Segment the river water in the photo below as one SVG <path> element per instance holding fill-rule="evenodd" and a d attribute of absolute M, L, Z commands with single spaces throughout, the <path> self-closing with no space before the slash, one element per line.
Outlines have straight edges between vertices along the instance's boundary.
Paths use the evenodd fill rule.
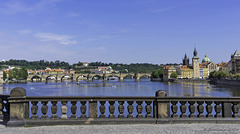
<path fill-rule="evenodd" d="M 177 83 L 165 82 L 151 82 L 150 79 L 143 79 L 142 78 L 140 82 L 136 82 L 132 79 L 125 79 L 124 82 L 112 81 L 107 82 L 103 82 L 100 80 L 96 80 L 92 82 L 79 82 L 79 85 L 75 82 L 66 81 L 57 83 L 53 82 L 44 83 L 38 82 L 32 82 L 21 84 L 7 84 L 0 86 L 0 94 L 10 94 L 11 89 L 18 87 L 22 87 L 26 89 L 28 96 L 154 96 L 157 90 L 165 90 L 168 96 L 214 96 L 219 97 L 219 96 L 223 97 L 240 96 L 240 87 L 232 87 L 211 85 L 208 83 L 202 83 L 196 82 L 198 83 L 188 82 Z"/>

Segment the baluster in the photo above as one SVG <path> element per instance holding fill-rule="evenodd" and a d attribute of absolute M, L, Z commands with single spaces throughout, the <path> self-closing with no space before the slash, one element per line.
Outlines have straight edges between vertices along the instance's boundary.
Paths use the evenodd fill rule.
<path fill-rule="evenodd" d="M 239 117 L 238 113 L 239 109 L 238 102 L 233 102 L 232 110 L 233 112 L 233 117 Z"/>
<path fill-rule="evenodd" d="M 118 118 L 124 118 L 126 116 L 123 115 L 124 111 L 124 105 L 123 107 L 124 101 L 118 101 L 119 105 L 118 109 L 120 114 L 119 114 Z"/>
<path fill-rule="evenodd" d="M 198 111 L 199 112 L 198 117 L 204 117 L 203 113 L 204 109 L 204 105 L 203 107 L 202 103 L 203 105 L 203 101 L 197 101 L 198 105 L 197 107 Z"/>
<path fill-rule="evenodd" d="M 207 113 L 206 117 L 213 117 L 212 112 L 213 109 L 211 103 L 212 105 L 212 101 L 206 101 L 205 103 L 207 104 L 206 109 Z"/>
<path fill-rule="evenodd" d="M 56 104 L 57 106 L 57 101 L 51 101 L 52 105 L 51 109 L 52 115 L 52 117 L 50 118 L 57 119 L 58 118 L 57 113 L 56 115 L 57 111 L 57 107 Z"/>
<path fill-rule="evenodd" d="M 67 105 L 66 107 L 67 101 L 62 101 L 61 104 L 62 102 L 62 107 L 61 108 L 62 114 L 61 119 L 67 119 L 68 118 L 66 114 L 67 112 Z"/>
<path fill-rule="evenodd" d="M 172 103 L 172 104 L 171 108 L 173 113 L 172 116 L 173 117 L 175 118 L 179 116 L 176 114 L 178 109 L 177 105 L 175 105 L 179 102 L 175 101 L 170 102 Z"/>
<path fill-rule="evenodd" d="M 106 101 L 100 101 L 100 105 L 101 104 L 99 108 L 100 110 L 101 115 L 98 117 L 102 118 L 105 118 L 106 117 L 105 114 L 105 104 L 104 106 L 105 102 Z"/>
<path fill-rule="evenodd" d="M 10 112 L 10 105 L 7 98 L 5 98 L 2 100 L 6 102 L 4 103 L 3 101 L 2 105 L 3 103 L 3 110 L 5 107 L 6 111 L 5 112 L 3 111 L 4 118 L 9 120 Z"/>
<path fill-rule="evenodd" d="M 71 101 L 72 106 L 71 107 L 71 114 L 72 112 L 71 118 L 74 119 L 72 118 L 77 118 L 76 114 L 77 108 L 76 103 L 78 102 L 76 101 Z"/>
<path fill-rule="evenodd" d="M 31 101 L 32 106 L 31 109 L 32 115 L 31 119 L 35 119 L 38 118 L 37 114 L 38 108 L 37 103 L 39 102 L 37 101 Z"/>
<path fill-rule="evenodd" d="M 48 101 L 41 101 L 41 102 L 43 106 L 41 108 L 42 114 L 43 114 L 41 118 L 44 119 L 48 118 L 47 114 L 46 116 L 48 110 L 48 106 L 47 105 Z"/>
<path fill-rule="evenodd" d="M 133 118 L 134 117 L 132 113 L 133 113 L 134 107 L 132 106 L 133 102 L 134 101 L 127 101 L 128 105 L 129 104 L 127 108 L 128 108 L 128 111 L 129 113 L 127 117 L 129 118 Z"/>
<path fill-rule="evenodd" d="M 116 102 L 114 101 L 109 101 L 110 105 L 109 107 L 109 111 L 110 113 L 109 118 L 114 118 L 115 117 L 114 113 L 115 109 L 114 103 Z"/>
<path fill-rule="evenodd" d="M 0 116 L 4 117 L 3 116 L 3 111 L 4 107 L 3 104 L 3 100 L 4 99 L 0 98 Z"/>
<path fill-rule="evenodd" d="M 152 101 L 146 101 L 144 102 L 148 105 L 145 107 L 147 113 L 146 117 L 149 118 L 147 117 L 152 117 L 151 113 L 152 111 L 152 106 L 151 105 Z"/>
<path fill-rule="evenodd" d="M 186 103 L 186 101 L 180 101 L 181 105 L 180 107 L 181 113 L 180 117 L 187 117 L 186 112 L 187 106 L 185 105 Z"/>
<path fill-rule="evenodd" d="M 140 118 L 144 117 L 143 116 L 142 113 L 143 109 L 142 104 L 144 102 L 140 101 L 136 101 L 137 105 L 138 103 L 137 109 L 138 115 L 135 117 Z"/>
<path fill-rule="evenodd" d="M 190 113 L 189 117 L 197 117 L 194 115 L 195 111 L 195 101 L 191 101 L 187 102 L 191 105 L 189 105 L 189 111 Z"/>
<path fill-rule="evenodd" d="M 222 115 L 220 113 L 222 109 L 222 106 L 220 106 L 221 102 L 217 101 L 215 101 L 215 105 L 216 104 L 214 108 L 215 108 L 216 115 L 214 116 L 217 117 L 222 117 Z"/>
<path fill-rule="evenodd" d="M 82 115 L 81 114 L 80 118 L 86 118 L 87 117 L 85 113 L 86 113 L 86 110 L 87 108 L 85 104 L 86 104 L 86 101 L 81 101 L 80 104 L 81 102 L 81 107 L 80 108 Z"/>

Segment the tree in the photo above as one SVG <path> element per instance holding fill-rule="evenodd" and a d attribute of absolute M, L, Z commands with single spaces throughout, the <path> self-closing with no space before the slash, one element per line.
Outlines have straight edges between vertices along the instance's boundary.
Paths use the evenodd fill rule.
<path fill-rule="evenodd" d="M 9 70 L 9 80 L 12 80 L 14 78 L 13 73 L 13 71 L 11 70 Z"/>
<path fill-rule="evenodd" d="M 152 74 L 153 78 L 161 78 L 163 74 L 163 70 L 161 69 L 157 69 L 159 70 L 154 70 Z"/>
<path fill-rule="evenodd" d="M 22 67 L 19 71 L 19 78 L 22 79 L 27 79 L 28 75 L 27 68 L 26 67 Z"/>
<path fill-rule="evenodd" d="M 7 75 L 5 71 L 3 71 L 3 80 L 5 81 L 7 79 Z"/>
<path fill-rule="evenodd" d="M 178 73 L 174 72 L 170 75 L 170 78 L 177 78 L 177 74 Z"/>

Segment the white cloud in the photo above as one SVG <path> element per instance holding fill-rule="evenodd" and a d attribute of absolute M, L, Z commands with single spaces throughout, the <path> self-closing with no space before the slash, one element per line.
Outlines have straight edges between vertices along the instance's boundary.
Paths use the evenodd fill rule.
<path fill-rule="evenodd" d="M 100 40 L 107 39 L 115 38 L 115 36 L 107 35 L 99 35 L 99 36 L 88 38 L 88 41 Z"/>
<path fill-rule="evenodd" d="M 98 47 L 97 50 L 105 50 L 105 47 Z"/>
<path fill-rule="evenodd" d="M 71 12 L 72 13 L 68 13 L 64 15 L 69 18 L 73 18 L 80 17 L 80 14 Z"/>
<path fill-rule="evenodd" d="M 21 35 L 25 35 L 29 34 L 33 32 L 32 30 L 25 29 L 23 30 L 16 31 Z"/>
<path fill-rule="evenodd" d="M 37 33 L 33 35 L 36 35 L 34 36 L 42 40 L 43 41 L 56 41 L 60 43 L 60 44 L 67 45 L 75 44 L 78 43 L 74 40 L 71 39 L 74 37 L 67 35 L 60 35 L 52 33 Z"/>
<path fill-rule="evenodd" d="M 37 1 L 32 2 L 32 1 L 27 4 L 25 3 L 27 2 L 19 1 L 9 1 L 0 5 L 0 13 L 4 14 L 13 15 L 11 14 L 21 13 L 34 14 L 41 11 L 48 9 L 48 10 L 50 9 L 51 10 L 56 8 L 56 3 L 61 1 L 63 0 L 38 0 L 40 1 L 35 2 Z"/>
<path fill-rule="evenodd" d="M 158 13 L 168 11 L 173 9 L 177 7 L 175 6 L 171 6 L 173 7 L 169 7 L 157 9 L 150 11 L 153 13 Z"/>

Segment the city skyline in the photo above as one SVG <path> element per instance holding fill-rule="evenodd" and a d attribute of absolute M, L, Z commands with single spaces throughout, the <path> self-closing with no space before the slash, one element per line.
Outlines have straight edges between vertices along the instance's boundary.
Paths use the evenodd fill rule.
<path fill-rule="evenodd" d="M 228 1 L 219 1 L 215 0 L 211 1 L 201 0 L 192 1 L 184 0 L 180 2 L 176 0 L 172 1 L 143 0 L 119 1 L 104 0 L 102 1 L 54 0 L 42 0 L 36 1 L 16 0 L 0 1 L 0 38 L 1 54 L 0 59 L 22 59 L 30 61 L 41 60 L 53 61 L 57 60 L 69 62 L 71 64 L 80 61 L 92 62 L 99 61 L 106 63 L 151 63 L 155 64 L 180 63 L 186 52 L 188 58 L 193 58 L 193 52 L 195 46 L 198 52 L 198 56 L 201 60 L 205 54 L 215 63 L 228 62 L 231 58 L 231 54 L 240 49 L 239 44 L 240 40 L 239 35 L 240 20 L 239 18 L 240 10 L 238 6 L 240 2 L 236 0 Z"/>

